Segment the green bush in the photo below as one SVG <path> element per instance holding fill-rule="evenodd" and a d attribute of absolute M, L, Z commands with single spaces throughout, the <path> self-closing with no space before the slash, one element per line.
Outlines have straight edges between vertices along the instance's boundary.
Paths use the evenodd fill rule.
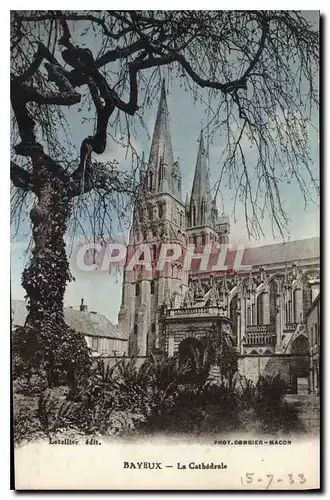
<path fill-rule="evenodd" d="M 268 433 L 272 433 L 280 431 L 291 431 L 299 428 L 298 411 L 285 401 L 285 396 L 287 388 L 285 383 L 281 378 L 280 374 L 272 376 L 260 376 L 256 385 L 255 392 L 255 399 L 252 405 L 259 423 L 260 429 Z"/>
<path fill-rule="evenodd" d="M 12 372 L 14 380 L 19 377 L 25 377 L 28 379 L 37 372 L 42 376 L 46 377 L 48 387 L 54 387 L 67 384 L 74 390 L 77 383 L 77 379 L 82 376 L 87 377 L 89 376 L 92 363 L 91 352 L 83 336 L 70 329 L 65 325 L 51 333 L 31 328 L 19 327 L 13 330 L 12 335 Z"/>
<path fill-rule="evenodd" d="M 205 383 L 201 380 L 186 382 L 185 377 L 187 367 L 181 367 L 175 357 L 158 361 L 152 357 L 137 368 L 135 359 L 118 361 L 111 369 L 101 360 L 91 367 L 88 377 L 80 375 L 74 387 L 61 387 L 44 390 L 45 378 L 36 370 L 30 372 L 29 377 L 17 376 L 14 382 L 15 441 L 41 436 L 54 436 L 58 434 L 92 436 L 111 436 L 115 435 L 127 437 L 137 434 L 216 434 L 242 430 L 271 433 L 299 428 L 297 410 L 284 401 L 286 386 L 280 376 L 270 377 L 260 377 L 256 384 L 237 373 L 233 376 L 230 383 L 225 379 L 220 383 L 209 381 Z"/>

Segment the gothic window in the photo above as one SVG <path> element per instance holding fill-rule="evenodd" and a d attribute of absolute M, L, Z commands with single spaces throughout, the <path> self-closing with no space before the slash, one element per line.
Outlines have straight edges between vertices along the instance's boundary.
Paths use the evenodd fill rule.
<path fill-rule="evenodd" d="M 247 326 L 250 326 L 251 324 L 251 309 L 249 305 L 247 308 Z"/>
<path fill-rule="evenodd" d="M 290 299 L 288 302 L 288 317 L 289 323 L 292 323 L 292 302 Z"/>
<path fill-rule="evenodd" d="M 154 261 L 154 263 L 157 259 L 157 246 L 158 245 L 154 244 L 152 246 L 152 261 Z"/>
<path fill-rule="evenodd" d="M 206 243 L 206 234 L 203 233 L 202 236 L 202 245 L 205 245 Z"/>
<path fill-rule="evenodd" d="M 288 304 L 286 301 L 285 306 L 285 322 L 286 324 L 289 323 L 288 318 Z"/>
<path fill-rule="evenodd" d="M 152 205 L 148 205 L 148 216 L 151 221 L 153 218 L 153 207 Z"/>
<path fill-rule="evenodd" d="M 158 206 L 158 210 L 159 218 L 163 218 L 164 212 L 164 210 L 163 203 L 159 203 Z"/>
<path fill-rule="evenodd" d="M 309 284 L 309 283 L 303 285 L 303 310 L 304 316 L 305 316 L 312 303 L 312 290 Z"/>
<path fill-rule="evenodd" d="M 135 290 L 135 295 L 138 296 L 140 295 L 140 284 L 138 283 L 136 283 Z"/>
<path fill-rule="evenodd" d="M 236 337 L 237 333 L 237 295 L 235 295 L 232 299 L 230 303 L 230 318 L 233 322 L 233 332 Z"/>
<path fill-rule="evenodd" d="M 201 206 L 201 223 L 204 224 L 205 222 L 206 205 L 206 203 L 203 199 L 202 201 Z"/>
<path fill-rule="evenodd" d="M 292 355 L 293 354 L 307 355 L 309 351 L 309 345 L 308 341 L 306 337 L 302 335 L 298 335 L 300 336 L 296 338 L 292 344 L 291 351 Z"/>
<path fill-rule="evenodd" d="M 264 323 L 264 317 L 263 304 L 263 300 L 264 294 L 262 293 L 258 295 L 257 302 L 257 325 L 263 325 Z"/>
<path fill-rule="evenodd" d="M 99 339 L 97 338 L 92 338 L 92 350 L 96 352 L 98 352 L 99 348 Z"/>
<path fill-rule="evenodd" d="M 270 282 L 269 291 L 270 311 L 270 324 L 275 325 L 276 321 L 277 310 L 276 301 L 277 289 L 277 285 L 275 281 Z"/>
<path fill-rule="evenodd" d="M 155 290 L 154 281 L 151 281 L 150 286 L 150 291 L 151 295 L 153 295 Z"/>
<path fill-rule="evenodd" d="M 167 174 L 166 176 L 166 164 L 162 163 L 160 169 L 160 179 L 166 178 Z"/>
<path fill-rule="evenodd" d="M 196 206 L 194 201 L 192 205 L 192 210 L 191 225 L 194 226 L 196 225 Z"/>
<path fill-rule="evenodd" d="M 181 210 L 180 215 L 180 227 L 183 227 L 183 213 Z"/>
<path fill-rule="evenodd" d="M 152 190 L 153 188 L 153 173 L 151 170 L 149 173 L 149 190 Z"/>
<path fill-rule="evenodd" d="M 156 327 L 155 323 L 152 323 L 151 328 L 151 332 L 154 333 L 155 333 L 156 329 Z"/>
<path fill-rule="evenodd" d="M 138 326 L 136 323 L 134 326 L 134 335 L 136 336 L 138 332 Z"/>
<path fill-rule="evenodd" d="M 255 305 L 253 302 L 252 307 L 252 324 L 255 324 L 256 323 L 255 312 Z"/>
<path fill-rule="evenodd" d="M 318 345 L 319 343 L 319 330 L 318 325 L 316 322 L 314 327 L 315 335 L 315 341 Z"/>
<path fill-rule="evenodd" d="M 297 295 L 299 292 L 298 290 L 294 290 L 293 293 L 293 322 L 298 322 L 299 318 L 299 312 L 297 311 L 298 303 L 297 299 Z"/>

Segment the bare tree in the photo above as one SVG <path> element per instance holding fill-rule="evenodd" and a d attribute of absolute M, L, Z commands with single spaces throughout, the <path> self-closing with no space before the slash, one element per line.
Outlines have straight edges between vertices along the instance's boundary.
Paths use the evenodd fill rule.
<path fill-rule="evenodd" d="M 313 182 L 308 149 L 308 124 L 312 123 L 312 113 L 318 102 L 316 75 L 319 55 L 318 32 L 299 11 L 16 11 L 11 15 L 11 99 L 13 115 L 13 143 L 10 179 L 21 195 L 14 195 L 13 211 L 21 210 L 22 193 L 34 194 L 34 205 L 30 213 L 33 231 L 34 246 L 30 263 L 24 272 L 22 282 L 29 300 L 27 324 L 52 332 L 61 324 L 64 329 L 63 300 L 67 280 L 71 279 L 64 241 L 70 218 L 74 214 L 76 225 L 80 210 L 88 211 L 92 205 L 96 218 L 104 228 L 105 213 L 111 213 L 109 206 L 119 195 L 133 192 L 135 177 L 97 159 L 108 145 L 122 139 L 127 147 L 132 146 L 131 138 L 135 120 L 143 120 L 143 110 L 156 94 L 163 72 L 167 70 L 169 78 L 180 78 L 196 99 L 205 99 L 204 88 L 209 89 L 207 104 L 209 111 L 208 129 L 211 135 L 217 130 L 225 130 L 227 137 L 226 155 L 218 181 L 218 189 L 225 174 L 236 191 L 237 199 L 244 203 L 248 231 L 256 234 L 260 232 L 259 214 L 268 209 L 279 229 L 285 219 L 278 184 L 280 175 L 298 183 L 306 196 L 308 192 L 307 172 Z M 82 138 L 79 153 L 72 147 L 70 113 L 75 108 L 81 113 L 81 123 L 95 130 Z M 249 166 L 242 143 L 247 138 L 258 154 L 257 165 Z M 133 166 L 139 166 L 138 154 L 133 150 Z M 257 173 L 257 184 L 251 179 Z"/>

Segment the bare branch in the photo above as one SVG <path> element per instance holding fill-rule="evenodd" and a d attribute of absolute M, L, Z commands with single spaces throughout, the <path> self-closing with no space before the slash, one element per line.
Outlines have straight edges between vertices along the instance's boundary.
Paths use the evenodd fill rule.
<path fill-rule="evenodd" d="M 11 182 L 12 180 L 14 186 L 21 189 L 25 191 L 34 191 L 34 186 L 31 177 L 30 173 L 21 167 L 17 164 L 15 162 L 11 161 L 10 170 L 10 174 Z"/>

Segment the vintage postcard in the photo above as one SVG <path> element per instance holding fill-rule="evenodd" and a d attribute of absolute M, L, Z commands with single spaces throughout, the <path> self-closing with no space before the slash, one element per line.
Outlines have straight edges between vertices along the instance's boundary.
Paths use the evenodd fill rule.
<path fill-rule="evenodd" d="M 14 489 L 28 490 L 320 490 L 320 307 L 319 170 L 319 11 L 160 10 L 32 11 L 12 10 L 10 19 L 11 67 L 11 339 L 14 459 Z"/>

